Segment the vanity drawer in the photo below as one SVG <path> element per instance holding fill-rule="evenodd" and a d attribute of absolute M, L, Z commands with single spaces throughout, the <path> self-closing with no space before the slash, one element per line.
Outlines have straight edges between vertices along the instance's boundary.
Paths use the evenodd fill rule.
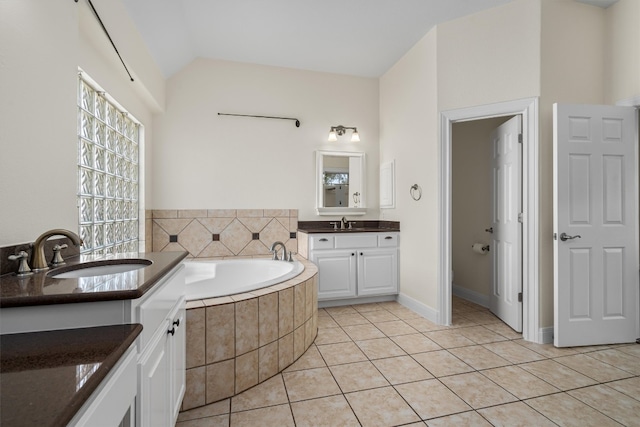
<path fill-rule="evenodd" d="M 381 233 L 377 235 L 378 239 L 378 247 L 399 247 L 399 233 Z"/>
<path fill-rule="evenodd" d="M 330 235 L 321 234 L 319 235 L 314 235 L 310 237 L 310 250 L 325 249 L 334 249 L 334 236 Z"/>
<path fill-rule="evenodd" d="M 339 235 L 335 236 L 335 249 L 352 248 L 372 248 L 377 246 L 377 239 L 375 233 L 357 233 L 359 234 L 345 235 Z"/>

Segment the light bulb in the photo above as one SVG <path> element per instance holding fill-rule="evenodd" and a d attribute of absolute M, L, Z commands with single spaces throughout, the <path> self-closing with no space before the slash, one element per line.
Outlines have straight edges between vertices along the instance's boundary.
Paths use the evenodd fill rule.
<path fill-rule="evenodd" d="M 360 138 L 357 129 L 354 129 L 354 130 L 351 137 L 351 142 L 359 142 L 360 140 Z"/>
<path fill-rule="evenodd" d="M 334 128 L 331 128 L 328 139 L 328 141 L 333 142 L 337 141 L 337 137 L 336 132 Z"/>

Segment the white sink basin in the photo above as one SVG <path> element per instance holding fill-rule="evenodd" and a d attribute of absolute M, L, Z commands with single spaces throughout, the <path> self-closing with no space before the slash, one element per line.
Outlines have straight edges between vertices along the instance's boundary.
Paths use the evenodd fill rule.
<path fill-rule="evenodd" d="M 107 275 L 121 273 L 140 269 L 152 264 L 151 261 L 143 259 L 128 259 L 124 260 L 110 260 L 91 262 L 76 265 L 68 267 L 62 267 L 62 271 L 58 273 L 54 270 L 49 273 L 50 276 L 60 279 L 67 278 L 80 278 Z"/>

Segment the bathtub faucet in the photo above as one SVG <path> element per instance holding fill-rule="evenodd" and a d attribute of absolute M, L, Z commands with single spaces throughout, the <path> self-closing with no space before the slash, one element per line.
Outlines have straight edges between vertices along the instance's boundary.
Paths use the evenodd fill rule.
<path fill-rule="evenodd" d="M 285 245 L 281 241 L 277 241 L 272 244 L 270 248 L 270 252 L 273 252 L 273 260 L 282 260 L 286 261 L 287 256 L 287 251 Z M 282 247 L 283 254 L 281 259 L 278 256 L 278 252 L 277 247 L 278 245 Z"/>

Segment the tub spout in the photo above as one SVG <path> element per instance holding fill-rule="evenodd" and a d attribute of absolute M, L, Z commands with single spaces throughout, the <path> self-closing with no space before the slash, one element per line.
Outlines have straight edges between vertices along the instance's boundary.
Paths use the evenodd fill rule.
<path fill-rule="evenodd" d="M 270 252 L 273 252 L 273 260 L 285 260 L 286 262 L 286 253 L 287 253 L 285 245 L 281 241 L 277 241 L 272 244 L 270 248 Z M 278 253 L 277 246 L 281 246 L 282 248 L 283 253 L 282 258 L 278 258 Z"/>
<path fill-rule="evenodd" d="M 33 260 L 32 269 L 35 271 L 45 270 L 49 268 L 44 254 L 44 243 L 49 238 L 56 235 L 61 235 L 67 237 L 77 246 L 81 246 L 83 243 L 82 239 L 76 234 L 68 230 L 62 229 L 52 229 L 41 234 L 34 243 L 33 248 Z"/>

